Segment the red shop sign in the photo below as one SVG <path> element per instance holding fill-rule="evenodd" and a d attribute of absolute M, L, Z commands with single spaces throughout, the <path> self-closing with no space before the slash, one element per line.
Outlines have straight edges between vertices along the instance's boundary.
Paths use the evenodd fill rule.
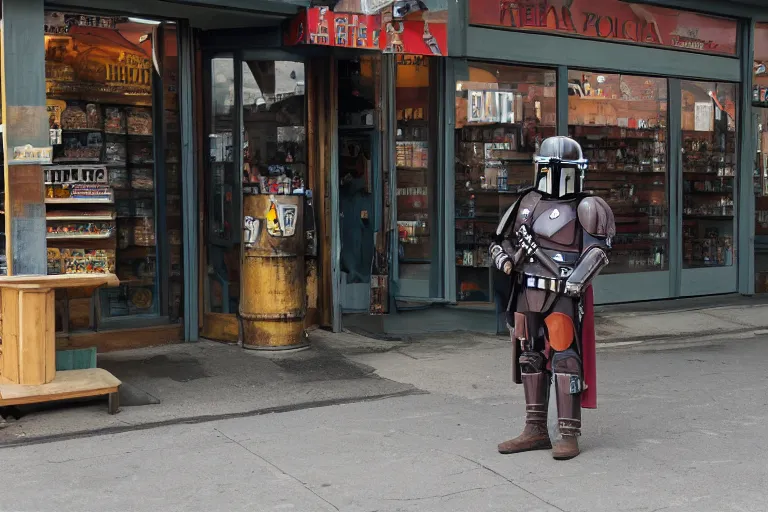
<path fill-rule="evenodd" d="M 555 32 L 565 35 L 648 45 L 653 45 L 697 52 L 730 55 L 736 55 L 737 24 L 734 20 L 653 6 L 630 3 L 619 0 L 469 0 L 469 24 L 480 25 L 517 30 L 527 30 L 545 32 Z"/>
<path fill-rule="evenodd" d="M 308 44 L 351 48 L 381 50 L 387 53 L 402 53 L 422 55 L 447 55 L 447 28 L 445 23 L 431 23 L 422 19 L 420 12 L 403 20 L 392 20 L 388 13 L 373 15 L 334 12 L 326 7 L 313 7 L 305 10 L 291 20 L 285 32 L 284 41 L 286 45 Z M 382 18 L 387 18 L 387 22 L 382 22 Z"/>

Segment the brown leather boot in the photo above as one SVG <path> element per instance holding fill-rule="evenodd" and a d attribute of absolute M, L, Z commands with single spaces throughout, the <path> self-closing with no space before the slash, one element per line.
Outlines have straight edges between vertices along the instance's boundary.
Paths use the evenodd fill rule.
<path fill-rule="evenodd" d="M 572 386 L 574 375 L 557 373 L 556 370 L 554 380 L 558 414 L 558 425 L 561 436 L 555 443 L 552 453 L 554 460 L 569 460 L 579 455 L 580 451 L 578 443 L 578 437 L 581 431 L 581 392 L 573 393 Z M 577 389 L 581 389 L 581 382 L 579 381 Z"/>
<path fill-rule="evenodd" d="M 556 441 L 552 453 L 553 458 L 557 460 L 567 460 L 572 459 L 579 455 L 580 453 L 577 437 L 573 436 L 563 436 L 560 440 Z"/>
<path fill-rule="evenodd" d="M 503 454 L 510 454 L 528 451 L 550 449 L 552 445 L 547 431 L 547 410 L 549 390 L 549 376 L 545 371 L 535 373 L 523 373 L 522 378 L 526 404 L 526 425 L 522 435 L 498 445 L 498 451 Z"/>
<path fill-rule="evenodd" d="M 548 433 L 546 423 L 527 423 L 522 434 L 514 439 L 504 442 L 498 445 L 498 451 L 502 454 L 510 454 L 530 451 L 551 449 L 552 445 Z"/>

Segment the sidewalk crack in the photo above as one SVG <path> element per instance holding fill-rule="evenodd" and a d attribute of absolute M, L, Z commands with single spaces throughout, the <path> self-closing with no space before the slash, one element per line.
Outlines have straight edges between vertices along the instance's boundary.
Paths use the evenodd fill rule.
<path fill-rule="evenodd" d="M 316 492 L 305 482 L 287 472 L 267 459 L 226 434 L 217 428 L 212 429 L 228 440 L 275 469 L 284 475 L 299 483 L 301 485 L 308 491 L 314 495 L 319 499 L 337 511 L 341 511 L 339 508 Z"/>
<path fill-rule="evenodd" d="M 458 457 L 468 462 L 475 464 L 479 467 L 484 469 L 492 473 L 515 487 L 545 504 L 555 509 L 560 512 L 567 512 L 566 510 L 544 499 L 507 477 L 482 463 L 459 454 L 437 449 L 441 452 Z"/>
<path fill-rule="evenodd" d="M 422 497 L 410 498 L 382 498 L 386 501 L 408 502 L 415 501 L 419 501 L 433 499 L 440 499 L 444 498 L 458 495 L 469 492 L 486 490 L 498 487 L 503 484 L 491 486 L 485 487 L 476 487 L 453 492 L 444 494 L 434 495 Z"/>

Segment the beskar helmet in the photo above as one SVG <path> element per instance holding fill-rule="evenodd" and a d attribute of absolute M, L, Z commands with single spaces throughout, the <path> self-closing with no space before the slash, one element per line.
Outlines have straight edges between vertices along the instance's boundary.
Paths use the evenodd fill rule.
<path fill-rule="evenodd" d="M 553 196 L 558 197 L 581 192 L 584 175 L 584 171 L 587 167 L 587 161 L 583 156 L 581 146 L 573 139 L 563 136 L 546 138 L 542 143 L 538 154 L 534 157 L 535 169 L 535 187 L 539 190 Z"/>

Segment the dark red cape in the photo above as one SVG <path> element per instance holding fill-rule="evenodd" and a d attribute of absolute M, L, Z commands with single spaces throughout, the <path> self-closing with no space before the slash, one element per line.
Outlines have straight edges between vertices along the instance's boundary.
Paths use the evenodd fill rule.
<path fill-rule="evenodd" d="M 582 359 L 584 379 L 586 389 L 582 392 L 581 402 L 582 408 L 593 409 L 597 409 L 597 382 L 596 359 L 596 346 L 594 316 L 594 304 L 593 289 L 590 285 L 584 295 L 583 305 L 584 309 L 584 315 L 582 319 L 581 341 L 582 349 Z"/>

